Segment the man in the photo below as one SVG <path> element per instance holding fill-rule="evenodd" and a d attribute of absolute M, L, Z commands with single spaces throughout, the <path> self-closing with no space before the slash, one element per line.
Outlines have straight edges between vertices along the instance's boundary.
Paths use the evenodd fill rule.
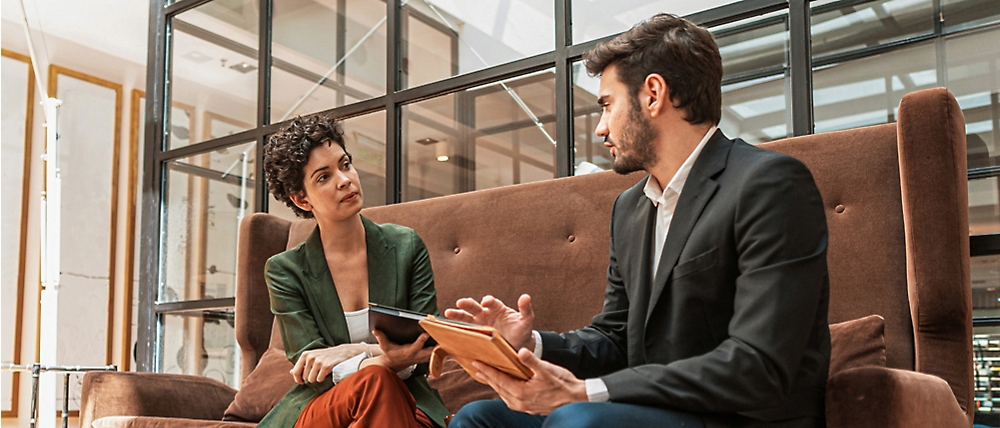
<path fill-rule="evenodd" d="M 610 257 L 604 307 L 588 327 L 562 334 L 534 332 L 530 296 L 520 296 L 517 312 L 488 295 L 479 302 L 463 298 L 445 314 L 451 318 L 493 326 L 519 351 L 521 361 L 536 372 L 532 379 L 522 382 L 477 362 L 481 376 L 504 400 L 474 402 L 460 410 L 451 423 L 452 428 L 511 426 L 579 427 L 602 426 L 711 427 L 824 427 L 824 394 L 829 362 L 827 233 L 821 197 L 807 168 L 795 159 L 728 139 L 716 127 L 721 117 L 721 56 L 710 32 L 683 19 L 661 13 L 586 54 L 588 72 L 602 76 L 598 102 L 603 110 L 596 132 L 607 140 L 617 173 L 645 170 L 649 176 L 617 197 L 612 211 Z"/>

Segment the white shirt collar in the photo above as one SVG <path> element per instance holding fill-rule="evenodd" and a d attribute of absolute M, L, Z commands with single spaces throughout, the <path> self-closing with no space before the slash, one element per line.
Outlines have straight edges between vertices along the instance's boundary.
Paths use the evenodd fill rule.
<path fill-rule="evenodd" d="M 708 142 L 717 130 L 717 126 L 712 126 L 705 135 L 668 183 L 667 188 L 668 192 L 664 192 L 660 187 L 658 181 L 650 175 L 644 188 L 644 193 L 652 202 L 656 206 L 667 201 L 667 199 L 679 196 L 693 165 Z"/>

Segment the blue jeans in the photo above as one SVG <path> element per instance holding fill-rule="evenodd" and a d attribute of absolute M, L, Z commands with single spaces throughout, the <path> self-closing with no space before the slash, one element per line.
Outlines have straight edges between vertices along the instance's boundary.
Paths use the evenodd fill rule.
<path fill-rule="evenodd" d="M 560 406 L 548 416 L 536 416 L 511 410 L 501 400 L 489 400 L 470 403 L 461 408 L 449 424 L 449 428 L 477 428 L 524 427 L 565 428 L 620 427 L 705 428 L 699 417 L 689 414 L 646 406 L 610 402 L 596 403 L 583 402 Z"/>

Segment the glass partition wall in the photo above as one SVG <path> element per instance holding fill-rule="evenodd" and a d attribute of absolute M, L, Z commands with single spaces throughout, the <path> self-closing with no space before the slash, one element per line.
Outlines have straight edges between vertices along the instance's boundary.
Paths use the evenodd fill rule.
<path fill-rule="evenodd" d="M 1000 389 L 992 362 L 1000 357 L 1000 229 L 1000 131 L 1000 55 L 994 42 L 1000 35 L 1000 9 L 996 0 L 715 0 L 700 2 L 673 0 L 482 0 L 471 2 L 436 0 L 162 0 L 151 2 L 148 68 L 144 129 L 136 362 L 139 370 L 200 374 L 237 385 L 240 357 L 232 334 L 237 230 L 241 218 L 258 211 L 293 219 L 292 211 L 268 195 L 260 160 L 265 139 L 294 116 L 324 111 L 341 118 L 366 194 L 367 207 L 606 170 L 612 163 L 602 139 L 596 136 L 598 79 L 587 75 L 580 58 L 588 49 L 658 12 L 675 12 L 708 27 L 716 37 L 724 61 L 722 130 L 753 144 L 789 137 L 894 121 L 901 96 L 918 89 L 947 85 L 957 97 L 967 120 L 973 291 L 976 310 L 977 396 L 986 415 Z"/>

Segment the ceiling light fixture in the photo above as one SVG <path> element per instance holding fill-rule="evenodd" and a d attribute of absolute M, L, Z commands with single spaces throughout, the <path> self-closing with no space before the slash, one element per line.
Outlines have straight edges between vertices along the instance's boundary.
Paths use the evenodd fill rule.
<path fill-rule="evenodd" d="M 229 68 L 244 74 L 248 73 L 257 69 L 257 67 L 253 65 L 249 64 L 245 62 L 240 62 L 242 63 L 235 64 L 229 67 Z"/>
<path fill-rule="evenodd" d="M 441 144 L 436 147 L 436 160 L 440 162 L 446 162 L 450 159 L 448 153 L 448 144 Z"/>

